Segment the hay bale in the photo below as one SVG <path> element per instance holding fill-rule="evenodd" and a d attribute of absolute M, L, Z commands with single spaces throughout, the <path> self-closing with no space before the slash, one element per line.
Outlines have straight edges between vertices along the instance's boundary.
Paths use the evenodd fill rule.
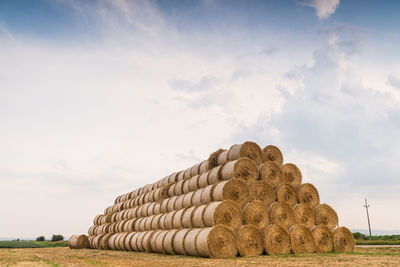
<path fill-rule="evenodd" d="M 261 201 L 257 200 L 254 200 L 250 202 L 245 204 L 242 209 L 243 213 L 243 224 L 252 225 L 256 227 L 257 229 L 261 229 L 267 226 L 269 223 L 268 209 Z"/>
<path fill-rule="evenodd" d="M 203 213 L 203 220 L 205 227 L 211 227 L 220 224 L 225 225 L 233 229 L 235 229 L 241 224 L 242 220 L 242 212 L 240 206 L 235 202 L 228 200 L 220 202 L 212 202 L 207 205 Z"/>
<path fill-rule="evenodd" d="M 275 202 L 269 206 L 269 219 L 270 223 L 274 224 L 278 224 L 281 225 L 287 229 L 288 229 L 293 225 L 295 224 L 294 214 L 292 209 L 290 205 L 284 202 Z"/>
<path fill-rule="evenodd" d="M 161 230 L 156 230 L 155 232 L 154 230 L 154 234 L 151 237 L 149 242 L 150 246 L 150 251 L 153 252 L 157 252 L 156 247 L 156 240 L 158 236 L 161 232 L 164 232 Z"/>
<path fill-rule="evenodd" d="M 306 183 L 296 186 L 297 196 L 299 203 L 305 203 L 309 204 L 313 208 L 320 204 L 320 200 L 318 191 L 317 190 L 312 184 L 308 183 Z"/>
<path fill-rule="evenodd" d="M 192 205 L 192 200 L 194 193 L 195 192 L 189 192 L 189 193 L 184 195 L 183 203 L 183 207 L 186 208 L 191 207 Z"/>
<path fill-rule="evenodd" d="M 254 164 L 254 162 L 248 158 L 240 158 L 240 159 L 229 162 L 223 165 L 220 173 L 222 180 L 227 180 L 234 177 L 235 178 L 240 178 L 244 179 L 247 183 L 250 183 L 258 179 L 258 168 L 256 164 Z"/>
<path fill-rule="evenodd" d="M 265 250 L 268 255 L 289 254 L 291 250 L 290 235 L 286 228 L 280 225 L 276 224 L 271 224 L 265 228 L 262 234 L 263 236 L 263 245 Z"/>
<path fill-rule="evenodd" d="M 125 250 L 132 251 L 133 251 L 133 248 L 131 246 L 131 240 L 133 236 L 136 232 L 129 232 L 124 240 L 124 246 Z"/>
<path fill-rule="evenodd" d="M 276 189 L 277 201 L 280 202 L 285 202 L 292 206 L 296 204 L 297 204 L 297 193 L 294 187 L 289 184 L 282 183 L 284 184 L 280 184 Z"/>
<path fill-rule="evenodd" d="M 210 185 L 215 183 L 221 180 L 221 173 L 223 165 L 219 166 L 218 166 L 212 169 L 208 172 L 207 181 L 207 185 Z"/>
<path fill-rule="evenodd" d="M 172 211 L 168 213 L 167 214 L 165 218 L 164 224 L 164 228 L 167 230 L 173 229 L 173 219 L 177 211 Z"/>
<path fill-rule="evenodd" d="M 320 252 L 323 253 L 328 252 L 332 252 L 333 250 L 333 235 L 331 231 L 327 226 L 320 224 L 322 225 L 318 225 L 311 228 L 314 237 L 316 248 L 316 252 Z"/>
<path fill-rule="evenodd" d="M 295 164 L 291 163 L 285 163 L 281 168 L 282 172 L 281 183 L 286 183 L 291 185 L 294 187 L 295 187 L 301 184 L 302 180 L 302 175 L 299 169 Z"/>
<path fill-rule="evenodd" d="M 180 181 L 184 180 L 184 173 L 185 171 L 184 170 L 179 172 L 178 173 L 176 177 L 176 183 Z"/>
<path fill-rule="evenodd" d="M 73 235 L 69 238 L 68 245 L 70 249 L 80 249 L 87 248 L 91 247 L 89 245 L 88 237 L 86 235 L 82 234 L 83 235 Z"/>
<path fill-rule="evenodd" d="M 201 197 L 201 204 L 207 204 L 213 201 L 213 186 L 208 186 L 204 188 L 202 188 Z"/>
<path fill-rule="evenodd" d="M 186 209 L 185 210 L 182 215 L 182 224 L 184 228 L 191 228 L 193 224 L 192 223 L 192 214 L 196 206 L 192 206 Z"/>
<path fill-rule="evenodd" d="M 262 151 L 261 149 L 256 143 L 247 141 L 248 142 L 246 142 L 242 144 L 236 144 L 232 146 L 229 150 L 228 155 L 228 161 L 231 161 L 236 160 L 240 158 L 245 157 L 249 158 L 254 161 L 254 162 L 257 166 L 262 163 Z"/>
<path fill-rule="evenodd" d="M 201 189 L 194 191 L 194 193 L 192 199 L 192 205 L 198 205 L 202 204 L 201 197 L 202 194 L 204 190 L 204 188 L 201 188 Z"/>
<path fill-rule="evenodd" d="M 228 151 L 224 151 L 220 154 L 219 155 L 217 161 L 218 166 L 222 165 L 228 162 Z"/>
<path fill-rule="evenodd" d="M 110 237 L 108 247 L 109 245 L 109 249 L 114 250 L 116 249 L 114 245 L 115 243 L 114 241 L 118 234 L 114 234 Z M 93 242 L 93 238 L 91 243 L 90 241 L 90 238 L 89 237 L 89 241 L 91 244 L 91 248 L 95 248 Z"/>
<path fill-rule="evenodd" d="M 174 187 L 174 195 L 178 196 L 179 195 L 183 194 L 183 186 L 184 180 L 180 180 L 182 181 L 177 182 Z"/>
<path fill-rule="evenodd" d="M 161 213 L 161 204 L 160 202 L 156 202 L 153 209 L 154 215 L 156 215 Z"/>
<path fill-rule="evenodd" d="M 168 193 L 167 191 L 168 197 L 174 196 L 175 194 L 175 189 L 176 191 L 175 187 L 176 187 L 178 183 L 176 183 L 172 184 L 168 189 Z M 160 200 L 158 199 L 156 200 L 154 201 L 156 201 Z M 161 191 L 161 189 L 156 189 L 159 190 Z"/>
<path fill-rule="evenodd" d="M 174 229 L 178 229 L 183 228 L 182 222 L 183 214 L 186 209 L 187 208 L 182 208 L 184 209 L 180 209 L 176 212 L 174 217 L 173 218 L 173 227 Z"/>
<path fill-rule="evenodd" d="M 170 212 L 174 210 L 175 210 L 175 204 L 177 197 L 178 196 L 174 196 L 170 198 L 169 199 L 167 203 L 167 207 L 166 212 Z"/>
<path fill-rule="evenodd" d="M 283 157 L 282 153 L 278 147 L 271 145 L 269 145 L 265 147 L 264 148 L 262 151 L 262 160 L 263 162 L 267 162 L 270 161 L 275 162 L 280 166 L 282 166 L 283 162 Z"/>
<path fill-rule="evenodd" d="M 222 225 L 218 225 L 213 227 L 207 228 L 203 228 L 198 234 L 196 240 L 196 247 L 198 255 L 203 257 L 222 258 L 234 258 L 237 254 L 236 242 L 234 233 L 231 229 L 226 226 Z"/>
<path fill-rule="evenodd" d="M 191 226 L 197 228 L 201 228 L 205 227 L 204 218 L 204 214 L 207 205 L 198 205 L 194 210 L 192 214 L 192 220 L 193 226 Z"/>
<path fill-rule="evenodd" d="M 161 231 L 157 236 L 155 242 L 155 251 L 159 253 L 165 253 L 163 246 L 165 236 L 166 236 L 169 231 Z"/>
<path fill-rule="evenodd" d="M 218 164 L 218 159 L 219 155 L 225 151 L 227 151 L 223 149 L 219 149 L 211 154 L 210 155 L 208 159 L 208 168 L 209 170 L 218 166 L 222 164 Z"/>
<path fill-rule="evenodd" d="M 304 203 L 300 203 L 293 206 L 293 210 L 296 223 L 304 225 L 310 228 L 314 226 L 315 224 L 315 219 L 314 209 L 308 204 Z"/>
<path fill-rule="evenodd" d="M 271 185 L 273 188 L 277 187 L 280 183 L 282 179 L 282 171 L 280 166 L 276 163 L 272 161 L 268 161 L 263 163 L 258 166 L 259 175 L 259 179 L 264 181 Z"/>
<path fill-rule="evenodd" d="M 199 255 L 196 248 L 196 238 L 198 234 L 203 228 L 193 228 L 185 235 L 184 242 L 184 248 L 186 253 L 185 253 L 186 255 L 197 256 Z"/>
<path fill-rule="evenodd" d="M 126 233 L 122 233 L 120 238 L 118 242 L 119 242 L 119 250 L 123 250 L 125 251 L 129 250 L 125 247 L 125 240 L 129 233 L 125 232 Z"/>
<path fill-rule="evenodd" d="M 184 255 L 186 254 L 184 246 L 184 241 L 186 234 L 191 230 L 189 229 L 179 229 L 175 234 L 175 236 L 172 243 L 173 243 L 173 251 L 177 254 Z"/>
<path fill-rule="evenodd" d="M 315 207 L 315 223 L 316 225 L 323 224 L 327 226 L 331 230 L 338 226 L 338 217 L 336 211 L 331 207 L 327 204 L 321 204 Z"/>
<path fill-rule="evenodd" d="M 199 174 L 205 173 L 208 169 L 208 160 L 204 160 L 206 161 L 201 162 L 199 166 Z"/>
<path fill-rule="evenodd" d="M 203 173 L 199 175 L 198 182 L 198 188 L 202 188 L 205 187 L 210 184 L 208 181 L 208 175 L 210 174 L 209 170 L 208 172 Z"/>
<path fill-rule="evenodd" d="M 249 201 L 256 200 L 258 200 L 264 203 L 267 207 L 271 204 L 276 201 L 276 195 L 275 191 L 272 186 L 262 180 L 258 180 L 253 182 L 248 185 L 249 193 L 249 197 L 250 195 Z"/>
<path fill-rule="evenodd" d="M 165 251 L 165 253 L 172 254 L 176 254 L 176 253 L 173 248 L 173 242 L 176 234 L 178 230 L 176 229 L 174 230 L 168 231 L 168 232 L 165 236 L 163 240 L 163 251 Z"/>
<path fill-rule="evenodd" d="M 147 231 L 143 237 L 142 242 L 142 247 L 145 252 L 149 252 L 151 251 L 150 246 L 151 237 L 153 236 L 155 231 Z"/>
<path fill-rule="evenodd" d="M 160 200 L 163 199 L 168 198 L 168 192 L 169 188 L 175 183 L 167 183 L 167 184 L 163 186 L 160 192 Z"/>
<path fill-rule="evenodd" d="M 161 205 L 160 209 L 161 213 L 166 213 L 168 209 L 168 208 L 167 206 L 170 199 L 168 198 L 166 199 L 165 199 L 161 201 Z"/>
<path fill-rule="evenodd" d="M 189 178 L 185 180 L 184 180 L 183 184 L 182 189 L 183 194 L 185 194 L 191 191 L 189 188 L 189 182 L 190 178 Z"/>
<path fill-rule="evenodd" d="M 185 195 L 181 195 L 177 197 L 175 201 L 174 209 L 177 210 L 184 208 L 184 204 L 183 203 Z"/>
<path fill-rule="evenodd" d="M 192 177 L 187 181 L 188 187 L 188 191 L 186 193 L 197 190 L 198 188 L 199 190 L 199 186 L 198 184 L 199 176 L 201 175 L 196 175 Z"/>
<path fill-rule="evenodd" d="M 333 243 L 334 251 L 337 252 L 350 252 L 354 251 L 355 247 L 355 241 L 353 235 L 349 229 L 345 227 L 341 226 L 343 227 L 338 227 L 334 229 L 333 230 Z"/>
<path fill-rule="evenodd" d="M 225 181 L 220 182 L 214 185 L 212 189 L 212 200 L 215 201 L 231 200 L 235 202 L 241 206 L 248 201 L 249 197 L 249 190 L 246 183 L 241 179 L 236 178 L 232 178 L 232 179 Z"/>
<path fill-rule="evenodd" d="M 242 225 L 235 231 L 236 237 L 236 244 L 238 251 L 240 255 L 245 257 L 247 256 L 251 257 L 261 255 L 264 249 L 263 247 L 262 236 L 259 230 L 255 227 L 251 225 Z"/>
<path fill-rule="evenodd" d="M 102 239 L 100 244 L 100 248 L 103 249 L 107 250 L 110 249 L 109 245 L 109 241 L 112 235 L 114 235 L 114 233 L 108 233 L 104 235 Z"/>
<path fill-rule="evenodd" d="M 199 169 L 200 163 L 193 165 L 190 170 L 190 177 L 191 177 L 195 176 L 199 174 Z"/>
<path fill-rule="evenodd" d="M 299 224 L 295 224 L 289 229 L 291 242 L 292 251 L 297 254 L 298 253 L 311 253 L 315 252 L 316 249 L 315 242 L 313 235 L 310 229 L 307 227 L 303 225 Z"/>
<path fill-rule="evenodd" d="M 165 214 L 159 214 L 154 216 L 151 222 L 151 229 L 154 230 L 161 229 L 160 225 L 160 221 L 161 217 Z M 135 230 L 137 231 L 138 229 L 136 228 Z"/>

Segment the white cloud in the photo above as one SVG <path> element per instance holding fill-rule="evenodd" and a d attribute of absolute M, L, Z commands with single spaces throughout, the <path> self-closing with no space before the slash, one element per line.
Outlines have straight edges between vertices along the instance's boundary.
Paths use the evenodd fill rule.
<path fill-rule="evenodd" d="M 316 12 L 317 15 L 319 19 L 325 19 L 334 14 L 338 6 L 339 6 L 340 0 L 296 0 L 297 3 L 304 6 L 307 6 L 315 8 Z"/>

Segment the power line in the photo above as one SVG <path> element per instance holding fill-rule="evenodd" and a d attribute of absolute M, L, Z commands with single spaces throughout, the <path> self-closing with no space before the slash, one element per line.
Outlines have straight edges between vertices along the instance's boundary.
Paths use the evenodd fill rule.
<path fill-rule="evenodd" d="M 370 207 L 367 202 L 367 200 L 365 197 L 365 203 L 364 207 L 366 208 L 367 217 L 369 230 L 369 235 L 372 236 L 371 231 L 370 221 L 369 216 L 368 208 Z"/>

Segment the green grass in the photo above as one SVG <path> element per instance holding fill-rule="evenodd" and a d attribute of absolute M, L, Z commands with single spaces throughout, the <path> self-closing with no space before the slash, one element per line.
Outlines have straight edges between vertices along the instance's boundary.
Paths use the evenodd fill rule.
<path fill-rule="evenodd" d="M 37 242 L 39 241 L 0 241 L 0 248 L 36 248 L 55 247 L 64 247 L 68 246 L 68 242 L 66 241 L 56 241 L 58 242 L 43 241 Z"/>
<path fill-rule="evenodd" d="M 400 245 L 400 240 L 368 240 L 356 239 L 356 245 Z"/>

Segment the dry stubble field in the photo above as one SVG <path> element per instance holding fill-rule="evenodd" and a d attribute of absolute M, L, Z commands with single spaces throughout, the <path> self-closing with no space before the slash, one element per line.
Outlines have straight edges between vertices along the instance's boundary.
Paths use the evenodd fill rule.
<path fill-rule="evenodd" d="M 356 248 L 355 253 L 334 253 L 293 255 L 279 256 L 263 256 L 248 258 L 239 258 L 223 260 L 221 259 L 207 259 L 195 257 L 167 255 L 148 253 L 113 251 L 107 251 L 86 249 L 82 250 L 72 250 L 68 248 L 62 247 L 60 248 L 48 248 L 0 249 L 0 266 L 182 266 L 262 266 L 331 266 L 335 265 L 342 266 L 400 266 L 400 247 L 382 247 Z"/>

